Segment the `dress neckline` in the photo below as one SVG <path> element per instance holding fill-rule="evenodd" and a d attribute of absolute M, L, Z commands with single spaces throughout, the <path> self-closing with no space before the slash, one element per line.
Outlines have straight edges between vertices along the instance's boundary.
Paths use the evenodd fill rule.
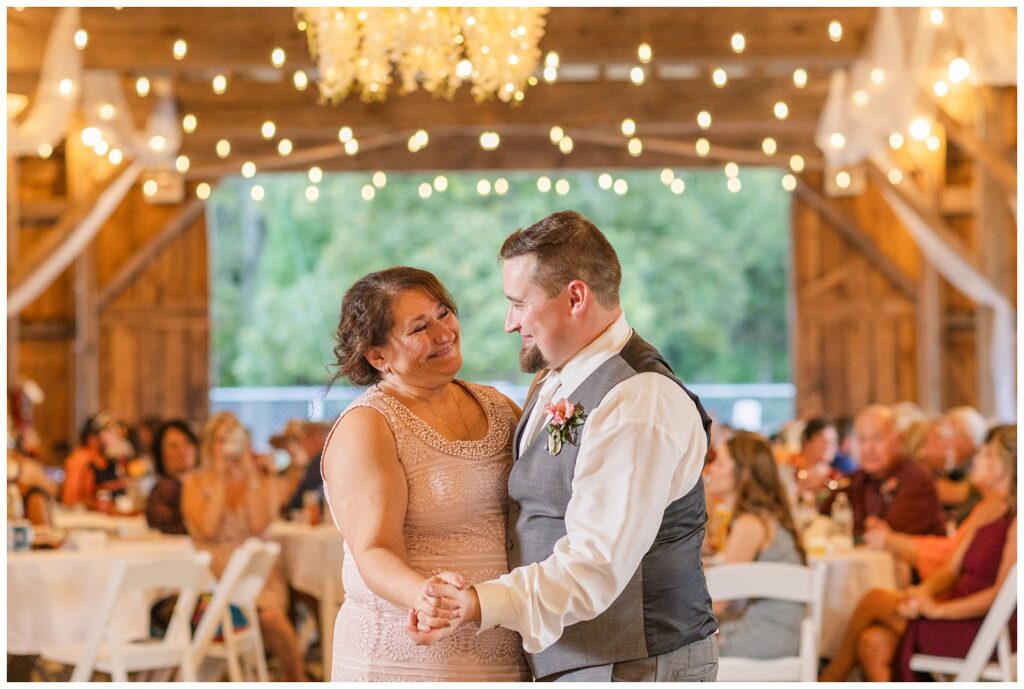
<path fill-rule="evenodd" d="M 429 437 L 455 447 L 470 447 L 489 441 L 495 426 L 491 407 L 487 400 L 480 396 L 474 388 L 475 386 L 459 379 L 453 379 L 453 383 L 458 385 L 470 394 L 483 411 L 487 425 L 484 435 L 478 439 L 451 439 L 442 434 L 404 402 L 376 385 L 373 387 L 391 406 L 396 406 L 404 417 L 411 417 L 413 425 L 421 431 L 425 431 Z"/>

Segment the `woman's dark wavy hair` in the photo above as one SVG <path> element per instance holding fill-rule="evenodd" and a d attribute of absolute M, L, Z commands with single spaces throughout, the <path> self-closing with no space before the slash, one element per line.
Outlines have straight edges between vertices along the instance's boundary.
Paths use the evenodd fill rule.
<path fill-rule="evenodd" d="M 454 300 L 440 281 L 430 272 L 411 267 L 399 266 L 368 274 L 355 282 L 344 295 L 341 306 L 338 325 L 334 337 L 335 372 L 327 385 L 329 389 L 339 378 L 346 377 L 353 385 L 367 386 L 381 381 L 381 373 L 369 363 L 365 355 L 372 348 L 384 345 L 388 334 L 394 324 L 393 305 L 397 295 L 410 290 L 421 290 L 457 315 L 457 310 Z"/>
<path fill-rule="evenodd" d="M 166 422 L 159 428 L 154 437 L 152 451 L 155 470 L 160 475 L 167 476 L 164 466 L 162 451 L 162 442 L 167 432 L 172 429 L 182 432 L 194 446 L 198 449 L 199 443 L 197 437 L 191 429 L 187 422 L 181 419 L 174 419 Z"/>
<path fill-rule="evenodd" d="M 753 432 L 741 431 L 728 440 L 726 444 L 730 455 L 735 463 L 734 477 L 736 492 L 736 501 L 733 520 L 741 514 L 750 514 L 761 518 L 774 517 L 780 525 L 791 533 L 802 561 L 806 563 L 806 559 L 790 508 L 788 495 L 769 444 L 763 436 Z"/>

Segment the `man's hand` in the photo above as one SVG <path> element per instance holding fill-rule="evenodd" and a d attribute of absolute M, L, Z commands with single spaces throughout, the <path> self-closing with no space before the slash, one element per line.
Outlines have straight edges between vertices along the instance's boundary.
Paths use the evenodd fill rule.
<path fill-rule="evenodd" d="M 479 603 L 475 590 L 471 587 L 467 589 L 463 584 L 460 576 L 456 583 L 447 572 L 438 575 L 444 582 L 426 581 L 424 592 L 417 601 L 418 605 L 410 610 L 406 629 L 407 633 L 414 642 L 421 645 L 432 644 L 450 635 L 464 622 L 479 620 Z M 445 613 L 455 608 L 457 614 L 449 619 L 441 619 L 441 625 L 435 623 L 439 617 L 444 618 Z"/>
<path fill-rule="evenodd" d="M 864 541 L 871 549 L 878 550 L 884 550 L 887 548 L 891 530 L 887 523 L 873 516 L 868 516 L 865 521 L 865 526 Z"/>
<path fill-rule="evenodd" d="M 454 599 L 464 586 L 464 581 L 461 575 L 453 572 L 442 572 L 424 580 L 421 589 L 414 602 L 412 610 L 416 613 L 422 631 L 450 626 L 454 621 L 454 626 L 458 626 L 457 621 L 461 615 L 461 605 Z"/>

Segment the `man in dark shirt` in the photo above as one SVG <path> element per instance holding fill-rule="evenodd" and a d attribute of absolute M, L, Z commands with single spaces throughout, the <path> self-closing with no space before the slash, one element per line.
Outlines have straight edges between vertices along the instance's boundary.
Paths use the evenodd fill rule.
<path fill-rule="evenodd" d="M 283 446 L 291 457 L 293 465 L 304 466 L 305 470 L 283 509 L 287 510 L 303 508 L 303 494 L 308 491 L 319 491 L 321 506 L 323 502 L 323 483 L 321 475 L 321 464 L 323 447 L 332 425 L 326 423 L 309 421 L 302 423 L 295 435 L 287 436 Z"/>
<path fill-rule="evenodd" d="M 895 531 L 912 534 L 945 535 L 945 529 L 937 492 L 932 478 L 915 461 L 899 457 L 899 441 L 892 411 L 884 405 L 871 405 L 859 413 L 854 421 L 855 442 L 859 450 L 860 469 L 852 474 L 848 486 L 832 494 L 822 505 L 822 512 L 827 515 L 837 492 L 847 492 L 853 508 L 855 538 L 862 535 L 866 518 L 872 516 L 883 520 Z"/>

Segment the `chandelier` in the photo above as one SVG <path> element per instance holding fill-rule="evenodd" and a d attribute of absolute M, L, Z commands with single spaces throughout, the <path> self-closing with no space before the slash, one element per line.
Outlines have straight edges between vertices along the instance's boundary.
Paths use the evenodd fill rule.
<path fill-rule="evenodd" d="M 421 88 L 450 100 L 463 82 L 471 81 L 471 91 L 477 102 L 496 97 L 505 102 L 522 101 L 525 84 L 537 67 L 540 57 L 539 41 L 544 32 L 546 8 L 478 7 L 308 7 L 295 10 L 299 29 L 306 31 L 311 54 L 318 66 L 318 83 L 321 96 L 337 104 L 356 90 L 364 101 L 384 101 L 391 85 L 397 80 L 400 93 L 407 93 Z"/>

